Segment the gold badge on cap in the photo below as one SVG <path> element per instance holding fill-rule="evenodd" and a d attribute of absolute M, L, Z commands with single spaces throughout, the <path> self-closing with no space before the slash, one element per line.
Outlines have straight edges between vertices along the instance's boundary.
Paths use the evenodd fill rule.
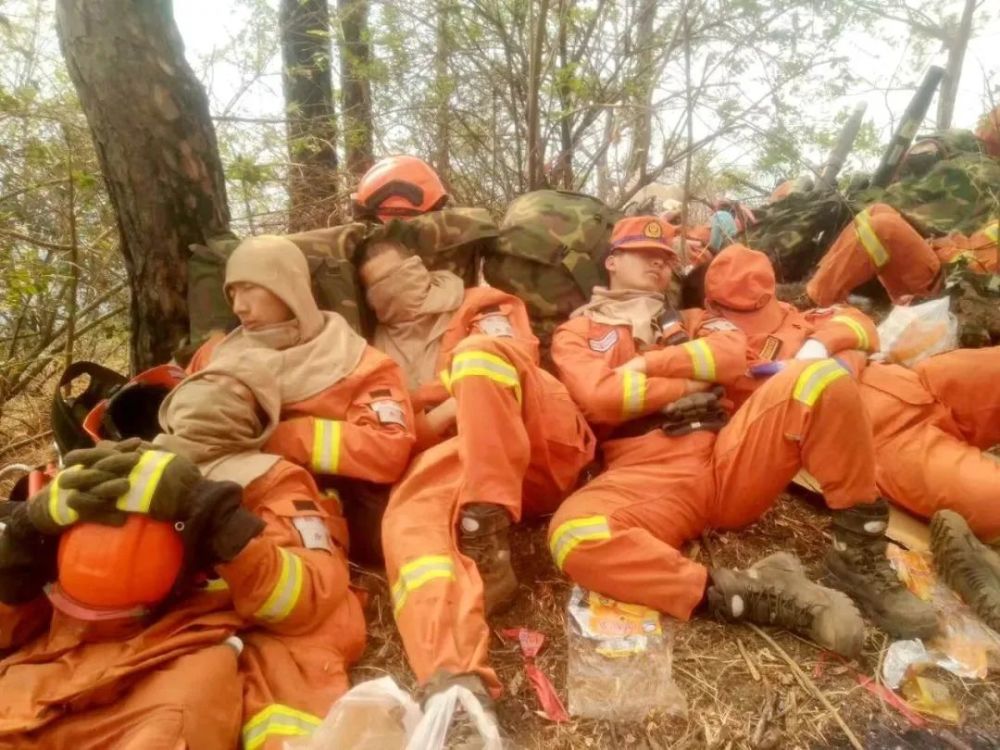
<path fill-rule="evenodd" d="M 662 237 L 662 228 L 658 221 L 649 221 L 644 228 L 644 235 L 649 238 L 654 239 L 658 239 Z"/>

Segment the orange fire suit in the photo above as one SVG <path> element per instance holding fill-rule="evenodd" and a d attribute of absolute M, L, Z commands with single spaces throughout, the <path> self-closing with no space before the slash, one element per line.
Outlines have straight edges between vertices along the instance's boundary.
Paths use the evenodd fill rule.
<path fill-rule="evenodd" d="M 806 286 L 807 295 L 817 304 L 823 306 L 843 301 L 853 289 L 876 276 L 896 304 L 909 295 L 925 295 L 935 292 L 941 282 L 941 265 L 965 256 L 974 268 L 985 272 L 994 272 L 997 266 L 997 222 L 992 222 L 968 238 L 957 233 L 928 243 L 893 207 L 878 203 L 860 212 L 849 226 L 844 229 L 822 259 L 815 274 Z"/>
<path fill-rule="evenodd" d="M 631 436 L 617 436 L 613 428 L 640 416 L 652 414 L 685 393 L 685 378 L 731 385 L 746 373 L 746 340 L 734 325 L 719 319 L 700 321 L 701 311 L 685 311 L 684 320 L 690 342 L 645 351 L 646 373 L 615 370 L 638 353 L 628 327 L 603 325 L 584 318 L 573 319 L 556 330 L 552 353 L 561 378 L 590 421 L 607 436 L 602 446 L 606 470 L 567 499 L 556 512 L 549 527 L 549 546 L 558 567 L 583 586 L 619 600 L 643 604 L 686 621 L 705 594 L 707 568 L 681 555 L 680 547 L 709 528 L 738 528 L 759 518 L 803 465 L 823 483 L 827 504 L 838 509 L 876 500 L 870 431 L 856 383 L 839 363 L 831 359 L 794 362 L 757 389 L 720 432 L 697 431 L 675 438 L 658 429 Z"/>
<path fill-rule="evenodd" d="M 485 288 L 468 295 L 441 345 L 440 368 L 448 392 L 457 399 L 457 434 L 419 453 L 404 478 L 393 489 L 383 523 L 383 542 L 395 616 L 410 665 L 422 684 L 438 671 L 478 674 L 493 693 L 499 695 L 501 685 L 487 661 L 489 631 L 485 620 L 482 581 L 474 561 L 459 552 L 455 528 L 462 508 L 468 503 L 485 502 L 504 506 L 515 523 L 524 516 L 550 513 L 575 484 L 580 470 L 593 459 L 594 437 L 563 385 L 538 366 L 538 348 L 521 301 L 511 295 Z"/>
<path fill-rule="evenodd" d="M 244 504 L 266 521 L 266 528 L 231 561 L 215 567 L 219 578 L 203 583 L 132 638 L 102 641 L 89 638 L 85 624 L 50 609 L 43 598 L 15 607 L 0 604 L 0 648 L 17 648 L 0 663 L 0 747 L 22 750 L 85 750 L 112 747 L 233 749 L 241 737 L 245 750 L 280 750 L 288 737 L 309 733 L 348 686 L 346 667 L 359 657 L 364 643 L 364 622 L 359 601 L 348 588 L 345 525 L 334 503 L 320 497 L 307 471 L 281 461 L 244 489 Z M 241 656 L 223 641 L 236 633 L 245 645 Z"/>
<path fill-rule="evenodd" d="M 982 452 L 1000 441 L 1000 347 L 981 349 L 962 349 L 931 357 L 910 370 L 898 365 L 873 364 L 866 369 L 861 378 L 861 394 L 874 428 L 877 484 L 886 496 L 916 514 L 928 518 L 937 510 L 950 509 L 964 516 L 975 534 L 986 542 L 1000 540 L 1000 504 L 996 495 L 1000 484 L 1000 463 Z"/>

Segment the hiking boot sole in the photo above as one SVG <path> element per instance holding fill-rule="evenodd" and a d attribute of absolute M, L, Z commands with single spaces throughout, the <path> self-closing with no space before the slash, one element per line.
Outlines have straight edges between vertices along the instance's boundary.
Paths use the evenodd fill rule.
<path fill-rule="evenodd" d="M 1000 632 L 1000 577 L 991 571 L 990 563 L 983 559 L 994 553 L 975 537 L 964 518 L 953 511 L 943 510 L 935 513 L 930 524 L 931 548 L 934 566 L 943 581 L 961 597 L 989 627 Z"/>

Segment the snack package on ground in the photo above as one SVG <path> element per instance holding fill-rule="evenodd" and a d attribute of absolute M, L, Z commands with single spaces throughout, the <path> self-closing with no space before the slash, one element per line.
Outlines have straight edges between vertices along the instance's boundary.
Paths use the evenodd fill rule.
<path fill-rule="evenodd" d="M 890 543 L 886 555 L 909 589 L 918 596 L 932 603 L 942 624 L 939 635 L 925 643 L 919 640 L 902 640 L 894 642 L 887 650 L 883 665 L 883 679 L 890 688 L 898 689 L 913 678 L 924 667 L 937 666 L 964 678 L 985 679 L 990 668 L 996 669 L 1000 664 L 1000 636 L 978 619 L 968 606 L 935 575 L 930 552 L 909 551 Z"/>
<path fill-rule="evenodd" d="M 307 738 L 285 741 L 285 750 L 339 750 L 346 747 L 355 750 L 404 750 L 422 718 L 421 710 L 415 701 L 388 676 L 358 684 L 345 694 L 334 704 L 320 726 Z"/>
<path fill-rule="evenodd" d="M 956 349 L 959 344 L 959 330 L 957 318 L 950 311 L 950 298 L 945 297 L 911 306 L 895 306 L 887 317 L 877 328 L 882 350 L 872 359 L 903 365 L 910 368 L 928 357 Z"/>
<path fill-rule="evenodd" d="M 641 722 L 652 712 L 685 716 L 687 711 L 685 696 L 672 680 L 672 622 L 656 611 L 639 605 L 622 603 L 575 586 L 570 595 L 567 616 L 568 645 L 567 687 L 569 712 L 572 716 L 628 722 Z"/>
<path fill-rule="evenodd" d="M 433 695 L 425 701 L 423 717 L 413 733 L 405 750 L 444 750 L 449 728 L 456 710 L 460 706 L 468 715 L 471 724 L 476 728 L 482 741 L 481 750 L 504 750 L 496 720 L 483 707 L 476 696 L 468 689 L 460 685 L 453 685 L 447 689 Z"/>

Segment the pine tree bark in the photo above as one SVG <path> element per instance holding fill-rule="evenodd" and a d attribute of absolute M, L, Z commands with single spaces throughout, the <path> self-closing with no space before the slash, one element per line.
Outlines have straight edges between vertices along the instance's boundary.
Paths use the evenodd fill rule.
<path fill-rule="evenodd" d="M 973 18 L 977 0 L 965 0 L 962 14 L 957 28 L 946 30 L 945 41 L 947 52 L 947 63 L 938 98 L 938 106 L 936 125 L 939 130 L 951 129 L 954 109 L 966 51 L 972 34 Z"/>
<path fill-rule="evenodd" d="M 120 239 L 131 290 L 131 365 L 137 371 L 166 361 L 188 332 L 186 285 L 188 246 L 228 229 L 229 216 L 223 171 L 205 92 L 184 57 L 183 44 L 174 21 L 171 0 L 57 0 L 56 23 L 63 54 L 93 138 L 111 201 L 117 214 Z"/>
<path fill-rule="evenodd" d="M 299 231 L 338 223 L 337 126 L 333 97 L 331 63 L 330 19 L 327 0 L 281 0 L 279 15 L 283 66 L 282 75 L 287 122 L 287 138 L 290 166 L 288 179 L 290 231 Z"/>
<path fill-rule="evenodd" d="M 362 176 L 373 164 L 373 124 L 369 70 L 371 61 L 368 26 L 369 8 L 368 0 L 338 0 L 338 8 L 342 33 L 340 48 L 341 64 L 341 91 L 344 126 L 345 157 L 347 170 L 356 177 Z"/>

